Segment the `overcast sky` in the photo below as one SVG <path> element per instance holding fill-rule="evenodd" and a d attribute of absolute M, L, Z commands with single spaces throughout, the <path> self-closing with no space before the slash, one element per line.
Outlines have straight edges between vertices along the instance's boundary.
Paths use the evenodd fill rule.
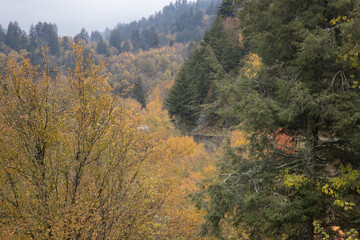
<path fill-rule="evenodd" d="M 73 36 L 80 32 L 83 26 L 89 33 L 94 30 L 104 31 L 106 27 L 112 29 L 118 23 L 127 23 L 135 20 L 139 20 L 143 17 L 148 17 L 153 14 L 162 10 L 162 8 L 175 0 L 85 0 L 0 0 L 0 24 L 6 29 L 10 21 L 17 21 L 20 27 L 28 33 L 31 25 L 32 24 L 36 25 L 39 21 L 57 24 L 59 36 Z"/>

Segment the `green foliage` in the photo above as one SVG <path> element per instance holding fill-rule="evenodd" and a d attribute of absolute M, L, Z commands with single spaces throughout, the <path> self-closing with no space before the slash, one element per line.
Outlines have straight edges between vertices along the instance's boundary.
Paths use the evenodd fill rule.
<path fill-rule="evenodd" d="M 82 28 L 80 33 L 75 36 L 74 38 L 74 42 L 77 43 L 83 41 L 86 43 L 90 42 L 89 41 L 89 35 L 87 31 L 86 32 L 85 28 Z"/>
<path fill-rule="evenodd" d="M 8 26 L 7 32 L 5 40 L 6 45 L 15 50 L 18 51 L 23 48 L 26 47 L 27 42 L 26 33 L 23 31 L 22 31 L 17 22 L 10 22 Z"/>
<path fill-rule="evenodd" d="M 135 83 L 134 87 L 133 85 L 132 94 L 133 98 L 135 99 L 141 104 L 142 108 L 145 108 L 146 106 L 146 102 L 143 89 L 142 86 L 142 81 L 141 77 L 138 77 L 136 82 Z"/>
<path fill-rule="evenodd" d="M 98 54 L 102 54 L 104 55 L 108 53 L 107 47 L 101 36 L 100 35 L 99 42 L 97 43 L 96 52 Z"/>
<path fill-rule="evenodd" d="M 6 36 L 5 32 L 4 31 L 2 26 L 0 24 L 0 44 L 5 42 Z"/>
<path fill-rule="evenodd" d="M 169 109 L 169 114 L 175 116 L 179 122 L 188 126 L 189 127 L 193 127 L 199 117 L 199 108 L 201 104 L 207 103 L 213 101 L 214 97 L 214 80 L 224 74 L 223 71 L 212 50 L 209 46 L 203 46 L 195 49 L 190 57 L 182 67 L 169 94 L 167 102 Z"/>
<path fill-rule="evenodd" d="M 110 45 L 118 49 L 119 52 L 121 52 L 121 49 L 122 45 L 121 47 L 122 38 L 119 30 L 113 30 L 112 32 L 111 30 L 109 41 Z"/>
<path fill-rule="evenodd" d="M 30 45 L 30 50 L 34 52 L 35 51 L 43 46 L 48 46 L 50 49 L 50 53 L 54 55 L 55 55 L 59 54 L 59 50 L 58 37 L 57 28 L 56 24 L 53 24 L 45 22 L 44 23 L 40 22 L 34 26 L 31 26 L 29 35 L 30 37 L 31 47 Z"/>
<path fill-rule="evenodd" d="M 235 7 L 233 3 L 233 0 L 223 0 L 219 7 L 218 14 L 219 16 L 224 17 L 231 17 L 235 15 L 235 10 L 234 12 Z"/>
<path fill-rule="evenodd" d="M 186 73 L 182 68 L 176 78 L 174 86 L 170 89 L 169 95 L 167 99 L 167 105 L 169 109 L 169 115 L 175 115 L 180 123 L 184 124 L 187 126 L 194 126 L 196 122 L 198 115 L 199 110 L 198 109 L 197 94 L 196 89 L 193 83 L 187 78 Z"/>
<path fill-rule="evenodd" d="M 249 135 L 249 143 L 243 152 L 228 148 L 219 165 L 219 176 L 216 182 L 207 187 L 205 182 L 203 192 L 195 196 L 198 205 L 207 211 L 204 233 L 213 234 L 221 239 L 223 230 L 222 221 L 229 222 L 241 232 L 245 232 L 251 239 L 264 239 L 270 236 L 274 239 L 314 239 L 314 220 L 318 220 L 321 224 L 329 226 L 340 226 L 347 231 L 359 225 L 358 195 L 357 190 L 360 181 L 358 177 L 359 161 L 360 93 L 352 87 L 352 79 L 359 78 L 360 68 L 356 67 L 358 43 L 351 36 L 358 36 L 358 30 L 352 25 L 358 18 L 359 1 L 297 1 L 285 0 L 275 1 L 266 1 L 241 1 L 242 8 L 238 11 L 239 20 L 244 46 L 261 57 L 263 65 L 253 73 L 251 69 L 256 69 L 254 63 L 250 69 L 245 63 L 236 79 L 225 81 L 218 79 L 216 101 L 219 112 L 232 117 L 233 126 L 239 125 Z M 206 34 L 204 40 L 211 45 L 222 66 L 234 66 L 226 63 L 232 55 L 221 56 L 226 53 L 226 44 L 221 50 L 222 36 L 213 34 Z M 296 141 L 284 147 L 277 138 L 283 134 Z M 242 57 L 244 61 L 251 61 L 250 54 Z M 345 171 L 340 164 L 353 166 Z M 213 25 L 222 32 L 218 20 Z"/>
<path fill-rule="evenodd" d="M 210 31 L 205 33 L 204 40 L 199 48 L 196 48 L 182 68 L 184 75 L 182 78 L 177 78 L 176 82 L 186 78 L 187 84 L 183 84 L 184 88 L 194 88 L 195 95 L 191 98 L 195 99 L 190 106 L 197 109 L 197 111 L 206 109 L 206 115 L 214 117 L 215 115 L 215 110 L 211 107 L 204 107 L 204 104 L 213 103 L 217 96 L 217 85 L 225 84 L 225 80 L 228 79 L 237 72 L 240 65 L 240 57 L 242 51 L 238 43 L 236 28 L 236 20 L 230 18 L 225 20 L 219 16 L 215 21 Z M 192 120 L 187 123 L 181 121 L 184 117 L 183 113 L 179 112 L 181 108 L 175 108 L 172 104 L 182 105 L 180 100 L 173 100 L 168 101 L 169 109 L 169 113 L 177 118 L 177 120 L 186 125 L 190 122 L 193 126 L 199 117 L 193 114 L 191 118 Z M 176 91 L 180 91 L 175 84 L 168 98 L 175 98 Z"/>
<path fill-rule="evenodd" d="M 223 17 L 218 17 L 215 21 L 210 31 L 205 34 L 204 38 L 204 42 L 210 46 L 213 50 L 218 60 L 226 72 L 230 72 L 236 69 L 240 64 L 240 59 L 242 52 L 240 47 L 238 44 L 237 33 L 235 29 L 236 25 L 235 20 L 222 18 Z M 225 29 L 226 20 L 227 20 L 229 25 L 235 24 Z"/>

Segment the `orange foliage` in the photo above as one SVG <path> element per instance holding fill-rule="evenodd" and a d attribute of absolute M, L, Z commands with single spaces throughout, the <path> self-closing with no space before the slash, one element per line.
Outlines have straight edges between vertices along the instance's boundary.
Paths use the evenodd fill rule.
<path fill-rule="evenodd" d="M 274 138 L 277 144 L 277 149 L 283 149 L 291 152 L 294 151 L 295 147 L 295 140 L 294 138 L 290 136 L 285 133 L 284 132 L 283 134 L 281 129 L 275 133 L 275 137 Z"/>

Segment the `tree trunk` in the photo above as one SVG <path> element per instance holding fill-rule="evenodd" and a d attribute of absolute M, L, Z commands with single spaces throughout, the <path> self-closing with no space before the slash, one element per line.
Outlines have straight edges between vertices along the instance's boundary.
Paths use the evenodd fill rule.
<path fill-rule="evenodd" d="M 305 173 L 308 177 L 312 178 L 315 174 L 316 170 L 315 168 L 316 164 L 316 149 L 318 145 L 318 129 L 317 125 L 318 119 L 308 116 L 308 119 L 306 129 L 306 139 L 304 155 L 304 161 Z M 304 223 L 301 229 L 300 238 L 302 240 L 314 240 L 314 228 L 313 224 L 314 216 L 306 216 L 310 219 Z"/>
<path fill-rule="evenodd" d="M 318 133 L 317 120 L 311 117 L 308 117 L 306 133 L 306 141 L 304 155 L 305 164 L 304 165 L 306 169 L 305 168 L 305 173 L 309 176 L 314 176 L 315 172 L 316 156 L 316 148 L 318 144 Z"/>

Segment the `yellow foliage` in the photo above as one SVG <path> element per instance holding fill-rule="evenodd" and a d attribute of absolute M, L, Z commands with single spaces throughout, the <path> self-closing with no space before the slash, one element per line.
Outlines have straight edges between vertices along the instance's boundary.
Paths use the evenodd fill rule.
<path fill-rule="evenodd" d="M 231 147 L 240 147 L 245 145 L 248 144 L 248 140 L 247 140 L 245 135 L 241 131 L 237 130 L 230 132 L 230 141 Z"/>
<path fill-rule="evenodd" d="M 211 165 L 214 160 L 207 154 L 203 145 L 197 143 L 190 137 L 180 137 L 177 133 L 162 105 L 166 90 L 173 84 L 173 80 L 163 81 L 150 93 L 148 106 L 143 111 L 138 103 L 129 99 L 120 99 L 112 94 L 113 89 L 109 84 L 109 76 L 104 73 L 104 64 L 94 65 L 89 58 L 84 66 L 83 49 L 79 46 L 74 46 L 75 68 L 66 74 L 59 73 L 59 79 L 51 79 L 45 66 L 43 73 L 24 58 L 20 63 L 13 59 L 8 61 L 0 67 L 4 71 L 1 75 L 0 98 L 0 239 L 98 239 L 205 239 L 198 236 L 199 226 L 203 221 L 202 214 L 190 202 L 187 196 L 188 192 L 197 190 L 197 183 L 207 175 L 216 175 L 216 168 Z M 132 64 L 138 56 L 129 53 L 114 57 L 110 67 L 122 69 L 123 73 L 132 75 Z M 164 56 L 171 57 L 175 48 L 164 48 L 145 52 L 140 51 L 140 55 L 153 57 Z M 150 129 L 143 131 L 139 127 L 145 123 Z"/>
<path fill-rule="evenodd" d="M 171 188 L 171 192 L 166 199 L 158 215 L 156 215 L 155 222 L 157 230 L 154 234 L 154 239 L 212 239 L 198 236 L 199 226 L 203 223 L 204 219 L 202 218 L 203 212 L 196 209 L 194 205 L 190 203 L 187 193 L 199 190 L 196 184 L 205 178 L 199 171 L 212 162 L 210 156 L 206 153 L 204 148 L 201 144 L 197 144 L 191 137 L 169 137 L 162 145 L 162 150 L 158 149 L 165 154 L 166 165 L 160 169 L 167 172 L 166 176 L 172 176 L 172 179 L 168 179 L 167 182 L 172 181 Z M 216 168 L 211 167 L 205 167 L 204 172 L 209 174 Z"/>
<path fill-rule="evenodd" d="M 159 173 L 159 167 L 164 165 L 164 153 L 157 151 L 162 142 L 160 134 L 141 131 L 137 128 L 141 122 L 140 115 L 121 107 L 115 97 L 103 74 L 103 65 L 93 65 L 89 59 L 87 66 L 83 66 L 82 47 L 74 46 L 74 53 L 76 57 L 75 70 L 56 80 L 50 80 L 46 67 L 40 74 L 37 67 L 31 65 L 29 60 L 23 59 L 20 63 L 10 58 L 2 67 L 0 94 L 0 189 L 1 228 L 0 239 L 26 239 L 31 237 L 37 239 L 93 239 L 97 238 L 112 239 L 130 238 L 135 239 L 148 239 L 152 232 L 153 217 L 169 194 L 172 176 L 166 175 L 166 171 Z"/>
<path fill-rule="evenodd" d="M 295 174 L 289 174 L 288 169 L 284 171 L 282 177 L 282 184 L 287 187 L 292 188 L 298 189 L 307 184 L 310 182 L 310 179 L 309 179 L 303 175 Z"/>
<path fill-rule="evenodd" d="M 256 54 L 254 53 L 250 53 L 247 58 L 247 60 L 244 67 L 243 67 L 242 71 L 246 77 L 251 78 L 255 77 L 260 70 L 262 66 L 261 58 Z"/>
<path fill-rule="evenodd" d="M 238 43 L 240 47 L 240 48 L 244 48 L 243 37 L 243 36 L 240 32 L 238 35 Z"/>

